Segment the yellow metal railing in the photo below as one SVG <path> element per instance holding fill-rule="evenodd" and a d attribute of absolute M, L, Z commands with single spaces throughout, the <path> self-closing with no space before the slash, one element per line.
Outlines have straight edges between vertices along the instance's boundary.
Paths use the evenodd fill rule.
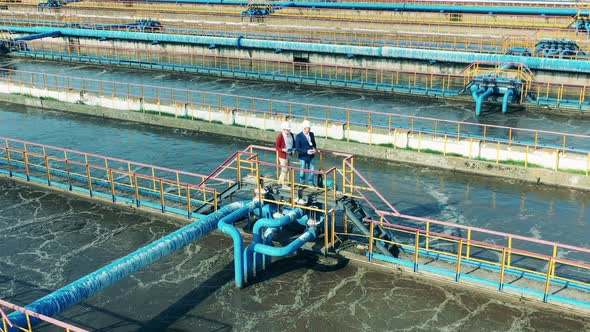
<path fill-rule="evenodd" d="M 311 104 L 176 88 L 90 79 L 40 73 L 6 70 L 0 80 L 25 89 L 33 87 L 49 91 L 54 91 L 82 93 L 82 99 L 87 94 L 104 96 L 118 99 L 120 103 L 127 103 L 130 110 L 163 114 L 162 106 L 174 106 L 174 116 L 192 119 L 201 118 L 208 113 L 207 120 L 219 119 L 220 112 L 226 115 L 225 123 L 233 123 L 233 116 L 239 115 L 244 126 L 249 127 L 249 122 L 258 119 L 263 120 L 286 116 L 299 119 L 306 118 L 316 123 L 317 132 L 328 137 L 328 133 L 333 133 L 330 126 L 335 123 L 344 125 L 340 139 L 351 140 L 353 130 L 368 131 L 370 139 L 385 135 L 391 138 L 392 147 L 397 148 L 396 138 L 404 134 L 419 138 L 429 136 L 446 141 L 466 139 L 472 139 L 471 144 L 476 144 L 480 141 L 489 144 L 497 144 L 498 150 L 505 144 L 526 147 L 529 154 L 541 149 L 554 153 L 555 157 L 566 152 L 581 153 L 586 156 L 590 142 L 590 136 L 540 130 L 515 128 L 499 126 L 455 121 L 355 109 L 336 106 Z M 577 105 L 587 102 L 584 86 L 572 86 L 548 83 L 544 84 L 532 83 L 529 90 L 539 98 L 555 98 L 562 103 L 569 99 Z M 389 73 L 393 79 L 406 79 L 408 83 L 421 87 L 425 84 L 432 84 L 433 77 L 447 84 L 450 79 L 460 80 L 459 86 L 463 86 L 463 76 L 436 76 L 397 72 Z M 379 140 L 368 144 L 382 144 Z M 498 152 L 496 162 L 500 161 Z M 165 113 L 170 114 L 168 108 Z M 434 84 L 440 86 L 441 82 Z"/>
<path fill-rule="evenodd" d="M 89 332 L 83 329 L 44 315 L 34 312 L 23 307 L 21 307 L 0 299 L 0 332 L 8 332 L 9 328 L 13 329 L 15 328 L 20 331 L 27 332 L 33 332 L 34 330 L 31 322 L 31 318 L 39 319 L 54 328 L 69 332 Z M 15 312 L 20 312 L 26 315 L 27 326 L 19 326 L 13 325 L 5 311 L 6 310 L 11 310 Z M 43 326 L 44 330 L 47 326 Z"/>
<path fill-rule="evenodd" d="M 217 211 L 218 205 L 218 191 L 198 184 L 207 176 L 113 158 L 87 153 L 7 138 L 2 138 L 3 144 L 0 148 L 0 159 L 7 168 L 10 176 L 14 173 L 23 173 L 28 182 L 33 176 L 39 181 L 43 181 L 49 186 L 58 183 L 72 191 L 76 187 L 84 188 L 91 197 L 98 193 L 112 197 L 113 202 L 121 199 L 135 203 L 138 207 L 142 204 L 149 202 L 153 205 L 159 206 L 163 212 L 169 207 L 184 209 L 190 218 L 194 207 L 205 205 Z M 213 177 L 209 182 L 231 185 L 232 181 Z"/>
<path fill-rule="evenodd" d="M 426 12 L 367 11 L 351 11 L 323 9 L 319 11 L 311 8 L 284 8 L 265 18 L 266 23 L 278 23 L 289 24 L 294 23 L 298 20 L 313 20 L 317 22 L 331 23 L 329 21 L 338 21 L 348 25 L 361 23 L 373 25 L 386 24 L 435 24 L 506 27 L 564 28 L 571 24 L 571 17 L 561 17 L 526 15 L 497 15 L 479 14 Z M 229 19 L 233 21 L 243 21 L 241 14 L 245 7 L 241 6 L 217 6 L 210 4 L 184 4 L 148 3 L 139 2 L 135 3 L 97 2 L 78 2 L 62 7 L 69 12 L 76 10 L 83 10 L 88 11 L 97 10 L 122 12 L 127 11 L 137 11 L 159 13 L 166 13 L 173 15 L 215 15 L 217 19 Z M 36 6 L 37 2 L 12 3 L 13 6 L 18 5 Z"/>
<path fill-rule="evenodd" d="M 551 286 L 562 287 L 570 282 L 590 289 L 590 284 L 586 279 L 590 271 L 590 264 L 586 262 L 573 260 L 559 257 L 561 251 L 570 253 L 590 254 L 590 249 L 504 233 L 410 216 L 383 212 L 379 220 L 366 220 L 371 223 L 368 249 L 370 258 L 373 253 L 373 244 L 377 241 L 401 247 L 404 251 L 413 253 L 414 271 L 419 270 L 420 258 L 445 257 L 455 263 L 455 280 L 459 281 L 462 271 L 461 265 L 463 260 L 467 260 L 472 263 L 482 263 L 486 269 L 496 270 L 499 288 L 502 292 L 505 283 L 507 271 L 513 271 L 538 280 L 544 277 L 543 286 L 544 301 L 548 301 Z M 378 225 L 391 233 L 396 234 L 397 241 L 386 238 L 380 238 L 374 234 L 374 225 Z M 546 247 L 537 251 L 515 248 L 513 239 L 518 239 L 524 249 L 530 244 L 541 245 Z M 387 222 L 386 217 L 391 217 L 408 222 L 415 222 L 414 226 L 410 226 Z M 477 232 L 479 238 L 486 236 L 491 237 L 493 242 L 488 242 L 472 239 Z M 498 245 L 497 237 L 504 238 L 505 245 Z M 450 232 L 452 234 L 465 234 L 464 238 L 446 234 Z M 362 235 L 348 232 L 339 234 L 357 236 Z M 432 230 L 435 226 L 442 231 L 436 232 Z M 559 266 L 560 272 L 556 272 L 556 266 Z M 446 230 L 443 235 L 441 226 Z M 515 262 L 517 257 L 519 262 Z"/>

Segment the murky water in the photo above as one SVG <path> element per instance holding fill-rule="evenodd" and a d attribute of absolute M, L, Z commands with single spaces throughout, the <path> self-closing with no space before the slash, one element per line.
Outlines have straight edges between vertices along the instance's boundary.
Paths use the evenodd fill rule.
<path fill-rule="evenodd" d="M 238 289 L 234 286 L 231 240 L 223 234 L 213 233 L 101 292 L 96 296 L 58 316 L 84 328 L 103 331 L 261 331 L 306 331 L 313 330 L 381 331 L 589 331 L 590 325 L 588 319 L 499 298 L 475 290 L 414 279 L 412 275 L 390 271 L 384 272 L 353 266 L 345 261 L 303 253 L 274 263 L 271 272 L 246 289 Z M 147 216 L 98 204 L 81 199 L 50 193 L 0 179 L 0 297 L 19 304 L 26 304 L 180 227 L 157 216 Z"/>
<path fill-rule="evenodd" d="M 468 105 L 437 99 L 350 90 L 317 86 L 310 86 L 288 83 L 265 81 L 239 80 L 166 71 L 151 70 L 151 71 L 126 68 L 102 67 L 63 62 L 36 61 L 29 59 L 14 58 L 0 61 L 1 66 L 11 69 L 122 82 L 136 83 L 239 95 L 350 108 L 390 113 L 420 116 L 485 124 L 491 124 L 519 128 L 560 131 L 576 134 L 590 135 L 590 119 L 572 115 L 566 117 L 553 115 L 546 113 L 517 111 L 504 114 L 496 112 L 489 112 L 481 116 L 475 116 L 473 104 Z M 319 114 L 320 118 L 326 114 Z"/>
<path fill-rule="evenodd" d="M 84 327 L 112 331 L 177 330 L 314 330 L 341 329 L 345 330 L 472 331 L 590 331 L 590 321 L 515 303 L 505 304 L 493 295 L 415 280 L 409 275 L 374 271 L 329 259 L 304 254 L 275 263 L 269 277 L 243 290 L 236 289 L 233 283 L 232 256 L 229 237 L 213 234 L 112 287 L 61 316 Z M 0 297 L 21 304 L 25 304 L 69 282 L 180 227 L 157 216 L 145 216 L 0 180 Z M 589 195 L 580 192 L 536 186 L 361 159 L 354 164 L 401 212 L 588 247 Z M 43 112 L 3 103 L 0 107 L 0 135 L 207 174 L 233 152 L 255 142 L 231 138 L 47 111 Z M 98 75 L 95 68 L 62 66 L 35 62 L 29 70 L 42 66 L 57 71 L 75 67 L 75 75 Z M 332 98 L 336 95 L 317 89 L 295 88 L 296 98 Z M 231 85 L 259 91 L 287 88 L 274 84 L 237 82 Z M 339 97 L 341 101 L 369 105 L 375 100 L 394 107 L 381 97 L 357 94 L 371 100 Z M 224 80 L 195 78 L 214 89 L 228 89 Z M 141 79 L 160 79 L 181 82 L 169 74 L 159 78 L 144 71 Z M 416 109 L 434 107 L 423 101 L 414 101 Z M 103 75 L 126 75 L 120 72 L 105 70 Z"/>

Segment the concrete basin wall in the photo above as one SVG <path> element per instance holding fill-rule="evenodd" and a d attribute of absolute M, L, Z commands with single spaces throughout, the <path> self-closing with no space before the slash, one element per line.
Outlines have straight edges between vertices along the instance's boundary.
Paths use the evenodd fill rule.
<path fill-rule="evenodd" d="M 489 176 L 509 178 L 525 181 L 590 190 L 590 154 L 580 154 L 553 149 L 541 149 L 482 140 L 435 135 L 400 128 L 376 129 L 370 126 L 348 126 L 344 123 L 322 121 L 311 119 L 312 127 L 316 135 L 320 148 L 345 152 L 370 157 Z M 137 98 L 125 99 L 76 91 L 55 91 L 4 82 L 0 82 L 0 100 L 39 107 L 167 126 L 176 127 L 273 142 L 285 118 L 284 114 L 255 113 L 236 110 L 179 103 L 170 104 L 147 102 Z M 295 132 L 299 132 L 302 118 L 291 117 L 291 121 Z"/>

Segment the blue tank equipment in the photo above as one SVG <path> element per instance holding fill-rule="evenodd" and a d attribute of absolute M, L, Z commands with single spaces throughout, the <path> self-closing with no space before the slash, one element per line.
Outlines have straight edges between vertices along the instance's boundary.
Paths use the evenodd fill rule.
<path fill-rule="evenodd" d="M 244 284 L 242 255 L 243 245 L 243 239 L 240 231 L 232 224 L 241 219 L 245 215 L 249 215 L 252 210 L 257 207 L 260 207 L 260 203 L 256 200 L 249 204 L 236 211 L 235 211 L 218 221 L 217 225 L 218 229 L 232 238 L 234 247 L 234 258 L 235 280 L 236 285 L 241 288 Z"/>
<path fill-rule="evenodd" d="M 278 218 L 264 218 L 259 220 L 254 224 L 253 231 L 253 241 L 244 251 L 244 264 L 243 268 L 246 279 L 253 277 L 254 273 L 254 263 L 256 263 L 256 270 L 260 270 L 264 256 L 255 254 L 254 250 L 254 244 L 263 243 L 262 229 L 266 228 L 270 231 L 266 234 L 265 241 L 266 245 L 272 246 L 272 236 L 279 228 L 303 217 L 303 210 L 296 208 L 288 212 Z"/>
<path fill-rule="evenodd" d="M 212 48 L 221 46 L 228 47 L 262 49 L 293 51 L 347 55 L 419 60 L 435 62 L 449 62 L 469 64 L 475 62 L 517 62 L 522 63 L 531 69 L 584 73 L 590 73 L 590 61 L 586 60 L 572 61 L 568 59 L 533 57 L 526 57 L 515 55 L 491 54 L 421 49 L 412 49 L 397 47 L 380 47 L 345 45 L 266 40 L 245 38 L 241 36 L 237 38 L 183 35 L 137 32 L 100 30 L 62 28 L 58 29 L 51 27 L 28 27 L 0 26 L 0 30 L 10 31 L 14 33 L 27 33 L 36 34 L 55 31 L 59 31 L 64 37 L 71 37 L 94 38 L 105 40 L 114 39 L 143 41 L 153 43 L 172 43 L 206 45 Z"/>
<path fill-rule="evenodd" d="M 476 115 L 480 115 L 482 110 L 483 103 L 491 97 L 497 97 L 502 96 L 502 112 L 506 114 L 509 103 L 520 97 L 521 91 L 521 81 L 517 79 L 498 77 L 490 75 L 483 76 L 477 77 L 471 83 L 470 90 L 473 98 L 476 104 L 475 107 L 475 111 Z"/>
<path fill-rule="evenodd" d="M 575 28 L 576 32 L 583 31 L 584 31 L 588 34 L 590 34 L 590 19 L 589 17 L 585 17 L 583 18 L 579 18 L 575 23 Z"/>
<path fill-rule="evenodd" d="M 576 42 L 572 40 L 562 40 L 546 39 L 542 39 L 536 44 L 534 52 L 537 54 L 541 54 L 546 57 L 560 57 L 583 56 L 586 54 L 581 50 Z"/>
<path fill-rule="evenodd" d="M 234 222 L 247 216 L 259 202 L 253 201 L 242 201 L 226 205 L 217 211 L 172 233 L 113 262 L 26 306 L 25 308 L 50 317 L 60 313 L 72 306 L 92 296 L 103 289 L 126 277 L 132 273 L 147 266 L 156 261 L 182 248 L 193 241 L 202 237 L 217 227 L 219 221 L 225 218 L 227 223 Z M 20 312 L 13 312 L 8 316 L 11 322 L 18 326 L 27 326 L 26 316 Z M 31 325 L 39 324 L 39 320 L 31 317 Z M 15 327 L 8 330 L 12 332 L 21 331 Z"/>

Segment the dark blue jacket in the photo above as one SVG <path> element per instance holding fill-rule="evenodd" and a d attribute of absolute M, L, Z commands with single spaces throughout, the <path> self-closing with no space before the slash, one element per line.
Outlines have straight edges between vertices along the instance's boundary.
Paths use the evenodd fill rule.
<path fill-rule="evenodd" d="M 310 134 L 311 141 L 313 146 L 310 145 L 308 141 L 303 132 L 298 133 L 295 140 L 295 147 L 298 152 L 299 160 L 311 161 L 315 156 L 307 154 L 307 150 L 314 148 L 317 150 L 317 146 L 313 132 L 310 131 L 309 136 Z"/>

